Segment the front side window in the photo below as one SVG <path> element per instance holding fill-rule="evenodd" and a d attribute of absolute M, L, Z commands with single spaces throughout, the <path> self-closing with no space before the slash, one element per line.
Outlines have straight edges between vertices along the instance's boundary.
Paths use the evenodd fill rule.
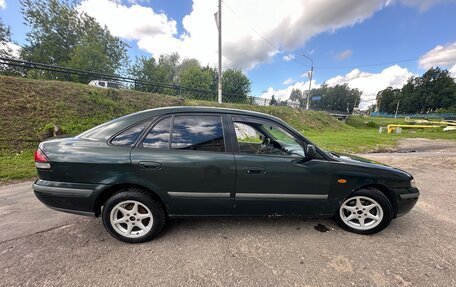
<path fill-rule="evenodd" d="M 120 146 L 133 146 L 136 141 L 140 135 L 147 127 L 151 122 L 150 121 L 146 121 L 129 128 L 116 136 L 111 140 L 111 144 L 113 145 Z"/>
<path fill-rule="evenodd" d="M 239 150 L 240 153 L 267 155 L 292 156 L 303 157 L 305 156 L 303 148 L 296 139 L 296 138 L 284 129 L 276 125 L 267 123 L 262 124 L 258 123 L 235 121 L 234 124 Z"/>
<path fill-rule="evenodd" d="M 173 123 L 171 149 L 196 150 L 200 151 L 225 152 L 225 146 L 221 116 L 215 116 L 205 115 L 197 116 L 175 116 Z"/>

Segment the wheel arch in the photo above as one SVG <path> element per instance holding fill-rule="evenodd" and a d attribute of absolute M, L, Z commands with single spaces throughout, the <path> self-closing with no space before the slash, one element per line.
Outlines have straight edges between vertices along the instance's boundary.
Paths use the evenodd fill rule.
<path fill-rule="evenodd" d="M 393 218 L 397 217 L 398 208 L 397 201 L 396 197 L 394 192 L 390 190 L 387 186 L 380 184 L 368 184 L 370 185 L 365 185 L 360 187 L 352 191 L 354 192 L 361 189 L 371 189 L 373 188 L 378 190 L 384 194 L 387 197 L 391 204 L 393 208 Z"/>
<path fill-rule="evenodd" d="M 98 194 L 96 199 L 94 208 L 95 216 L 97 217 L 101 215 L 101 208 L 109 197 L 110 197 L 118 191 L 122 189 L 129 188 L 139 188 L 146 191 L 150 193 L 153 198 L 163 204 L 166 214 L 169 214 L 169 207 L 165 200 L 159 195 L 159 193 L 149 188 L 142 185 L 130 183 L 118 183 L 120 184 L 115 184 L 108 187 L 104 189 Z"/>

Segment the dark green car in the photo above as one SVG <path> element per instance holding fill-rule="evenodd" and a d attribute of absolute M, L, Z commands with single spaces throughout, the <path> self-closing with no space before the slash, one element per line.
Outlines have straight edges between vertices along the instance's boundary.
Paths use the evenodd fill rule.
<path fill-rule="evenodd" d="M 110 234 L 124 242 L 141 242 L 149 240 L 159 234 L 168 217 L 211 216 L 282 216 L 333 217 L 344 228 L 355 233 L 371 234 L 381 231 L 397 216 L 407 213 L 417 202 L 419 193 L 410 174 L 397 169 L 335 154 L 321 150 L 280 119 L 265 114 L 242 110 L 200 107 L 174 107 L 142 111 L 122 117 L 96 127 L 72 138 L 50 140 L 41 143 L 34 156 L 39 178 L 32 186 L 38 199 L 51 208 L 72 213 L 102 217 L 104 225 Z"/>

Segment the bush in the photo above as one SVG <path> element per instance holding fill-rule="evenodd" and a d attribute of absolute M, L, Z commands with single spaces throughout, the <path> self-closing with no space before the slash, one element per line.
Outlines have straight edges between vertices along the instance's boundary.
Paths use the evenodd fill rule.
<path fill-rule="evenodd" d="M 366 122 L 366 126 L 369 127 L 374 128 L 378 128 L 379 126 L 378 124 L 372 121 L 368 121 L 370 122 Z"/>

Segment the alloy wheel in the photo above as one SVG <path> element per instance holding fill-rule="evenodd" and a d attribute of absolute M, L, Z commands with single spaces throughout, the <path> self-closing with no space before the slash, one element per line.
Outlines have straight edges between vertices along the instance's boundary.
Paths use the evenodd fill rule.
<path fill-rule="evenodd" d="M 383 219 L 384 213 L 382 208 L 378 202 L 371 198 L 364 196 L 355 196 L 346 200 L 341 206 L 339 211 L 340 217 L 345 224 L 350 227 L 359 230 L 369 230 L 374 228 L 380 224 Z"/>
<path fill-rule="evenodd" d="M 148 233 L 151 229 L 153 225 L 153 217 L 152 213 L 148 207 L 140 202 L 135 200 L 127 200 L 121 202 L 116 205 L 112 209 L 110 213 L 110 221 L 111 225 L 116 232 L 121 235 L 130 238 L 137 238 L 143 236 Z"/>

